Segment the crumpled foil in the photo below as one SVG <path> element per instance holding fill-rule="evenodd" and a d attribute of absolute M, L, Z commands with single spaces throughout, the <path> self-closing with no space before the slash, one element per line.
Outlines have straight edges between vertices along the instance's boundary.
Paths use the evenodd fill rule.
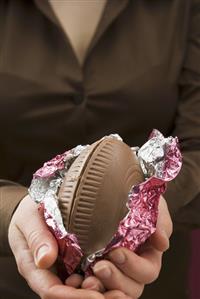
<path fill-rule="evenodd" d="M 80 263 L 83 253 L 78 243 L 78 241 L 75 235 L 67 232 L 64 226 L 61 214 L 59 209 L 57 196 L 58 190 L 62 183 L 65 174 L 75 159 L 87 146 L 80 146 L 80 145 L 62 154 L 57 156 L 44 164 L 43 167 L 38 170 L 34 173 L 32 182 L 29 189 L 29 193 L 36 203 L 40 203 L 40 208 L 43 212 L 44 218 L 49 228 L 54 235 L 58 242 L 59 248 L 59 255 L 60 259 L 64 264 L 65 268 L 62 272 L 62 277 L 67 276 L 69 272 L 69 274 L 73 273 L 76 267 Z"/>
<path fill-rule="evenodd" d="M 29 191 L 32 198 L 43 207 L 45 221 L 58 241 L 60 259 L 64 265 L 64 271 L 61 275 L 65 278 L 72 273 L 79 267 L 89 276 L 92 272 L 92 268 L 95 263 L 106 256 L 113 248 L 124 247 L 134 251 L 142 244 L 155 232 L 158 213 L 158 207 L 160 195 L 164 193 L 166 189 L 166 183 L 174 179 L 180 171 L 182 164 L 182 157 L 179 149 L 177 137 L 172 137 L 164 138 L 162 134 L 157 130 L 153 130 L 148 141 L 139 149 L 135 147 L 131 149 L 137 152 L 138 158 L 146 180 L 138 185 L 132 187 L 128 195 L 128 199 L 127 203 L 128 213 L 120 222 L 117 231 L 107 246 L 89 256 L 82 262 L 83 253 L 78 243 L 76 236 L 67 232 L 64 227 L 61 214 L 58 205 L 57 193 L 65 174 L 73 162 L 86 146 L 79 146 L 56 157 L 48 162 L 34 174 L 32 182 Z M 122 140 L 117 134 L 112 134 L 106 138 L 115 138 Z"/>

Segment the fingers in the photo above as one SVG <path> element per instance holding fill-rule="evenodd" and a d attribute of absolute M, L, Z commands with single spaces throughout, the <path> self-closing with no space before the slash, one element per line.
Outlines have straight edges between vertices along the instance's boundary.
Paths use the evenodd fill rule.
<path fill-rule="evenodd" d="M 166 232 L 167 237 L 170 238 L 171 234 L 172 234 L 173 226 L 172 222 L 167 205 L 167 204 L 163 196 L 160 197 L 159 206 L 158 222 L 158 226 L 160 226 L 162 230 Z"/>
<path fill-rule="evenodd" d="M 94 272 L 97 277 L 108 290 L 112 290 L 116 289 L 121 291 L 132 298 L 139 298 L 143 291 L 144 285 L 152 282 L 157 279 L 161 268 L 162 254 L 169 246 L 169 238 L 172 232 L 172 223 L 166 203 L 163 197 L 160 198 L 159 209 L 156 233 L 142 246 L 141 245 L 140 255 L 134 253 L 124 248 L 113 250 L 109 255 L 110 260 L 114 263 L 114 265 L 106 261 L 102 261 L 96 264 L 94 268 Z M 112 293 L 107 293 L 107 297 L 112 296 Z"/>
<path fill-rule="evenodd" d="M 83 281 L 82 288 L 89 289 L 91 289 L 104 293 L 104 298 L 107 299 L 132 299 L 132 298 L 126 295 L 122 292 L 118 290 L 114 290 L 105 292 L 105 289 L 103 285 L 100 280 L 93 276 L 90 276 Z"/>
<path fill-rule="evenodd" d="M 16 226 L 12 226 L 11 229 L 15 237 L 15 243 L 20 243 L 20 250 L 15 251 L 15 257 L 19 272 L 26 280 L 31 289 L 36 293 L 43 299 L 105 299 L 100 293 L 92 291 L 86 290 L 78 290 L 74 288 L 68 286 L 64 286 L 57 276 L 48 270 L 44 269 L 40 269 L 36 267 L 32 254 L 28 247 L 25 239 L 21 233 Z"/>
<path fill-rule="evenodd" d="M 90 276 L 84 280 L 81 287 L 84 289 L 96 290 L 97 291 L 102 293 L 106 290 L 105 289 L 101 281 L 94 276 Z"/>
<path fill-rule="evenodd" d="M 12 226 L 10 229 L 12 230 L 11 234 L 13 234 L 15 239 L 13 243 L 20 244 L 20 249 L 16 249 L 14 253 L 19 273 L 20 273 L 26 280 L 31 289 L 38 294 L 43 298 L 43 297 L 52 286 L 56 285 L 60 285 L 62 284 L 58 277 L 54 275 L 54 274 L 47 270 L 39 269 L 35 266 L 34 260 L 32 254 L 29 249 L 27 245 L 26 241 L 21 232 L 15 227 L 17 226 Z M 11 238 L 11 243 L 12 245 L 13 241 Z"/>
<path fill-rule="evenodd" d="M 83 281 L 83 277 L 80 275 L 76 274 L 72 274 L 72 275 L 68 277 L 65 281 L 65 285 L 66 285 L 76 288 L 80 288 Z"/>
<path fill-rule="evenodd" d="M 122 292 L 117 290 L 105 292 L 105 289 L 103 285 L 100 280 L 93 276 L 90 276 L 83 280 L 83 277 L 77 274 L 73 274 L 66 280 L 66 284 L 70 286 L 74 286 L 76 288 L 80 287 L 80 283 L 82 280 L 82 283 L 81 288 L 86 289 L 94 290 L 105 294 L 103 298 L 108 299 L 133 299 L 129 297 Z"/>
<path fill-rule="evenodd" d="M 105 299 L 135 299 L 133 298 L 132 298 L 126 295 L 122 292 L 117 290 L 112 290 L 114 291 L 109 291 L 105 293 L 104 294 Z"/>
<path fill-rule="evenodd" d="M 29 249 L 30 249 L 33 255 L 36 266 L 40 268 L 49 268 L 55 261 L 57 257 L 58 251 L 58 247 L 55 239 L 51 233 L 48 229 L 43 219 L 38 212 L 37 206 L 36 205 L 29 196 L 28 196 L 23 199 L 14 215 L 11 223 L 14 223 L 22 233 L 27 241 Z M 12 247 L 14 251 L 18 250 L 18 246 L 20 246 L 20 243 L 12 242 L 12 238 L 11 239 Z"/>
<path fill-rule="evenodd" d="M 75 289 L 71 287 L 61 286 L 55 286 L 53 287 L 52 287 L 43 299 L 58 299 L 56 298 L 63 299 L 104 299 L 104 296 L 101 294 L 92 290 Z"/>
<path fill-rule="evenodd" d="M 137 282 L 124 274 L 116 267 L 110 262 L 105 260 L 99 262 L 94 266 L 93 270 L 95 274 L 96 277 L 100 279 L 106 289 L 111 290 L 118 290 L 124 293 L 132 298 L 138 298 L 141 296 L 144 287 L 143 284 Z"/>
<path fill-rule="evenodd" d="M 109 259 L 126 275 L 130 278 L 139 282 L 143 284 L 151 283 L 153 281 L 157 279 L 161 267 L 161 263 L 162 253 L 151 247 L 149 248 L 145 248 L 144 252 L 140 256 L 133 252 L 125 248 L 121 248 L 113 250 L 109 255 Z"/>

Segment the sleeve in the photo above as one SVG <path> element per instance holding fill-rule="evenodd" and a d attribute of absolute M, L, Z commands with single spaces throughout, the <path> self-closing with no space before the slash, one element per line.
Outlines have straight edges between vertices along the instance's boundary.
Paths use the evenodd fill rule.
<path fill-rule="evenodd" d="M 193 0 L 190 13 L 190 18 L 189 29 L 187 37 L 187 43 L 185 57 L 179 80 L 179 100 L 177 113 L 173 135 L 178 136 L 183 154 L 183 167 L 178 177 L 174 181 L 169 184 L 165 197 L 173 219 L 178 222 L 192 225 L 194 220 L 193 217 L 198 212 L 193 209 L 197 209 L 200 214 L 200 0 Z M 200 226 L 200 217 L 195 217 L 195 225 Z"/>
<path fill-rule="evenodd" d="M 27 188 L 24 187 L 14 182 L 0 179 L 0 255 L 6 255 L 11 254 L 11 251 L 9 247 L 8 240 L 8 229 L 11 218 L 17 206 L 22 199 L 27 193 Z M 4 36 L 3 35 L 3 30 L 5 22 L 5 17 L 7 9 L 5 8 L 9 5 L 9 1 L 4 1 L 0 0 L 0 37 Z M 1 159 L 1 164 L 2 162 L 2 155 L 0 155 Z"/>
<path fill-rule="evenodd" d="M 8 242 L 8 229 L 11 218 L 13 213 L 17 206 L 24 196 L 28 193 L 27 188 L 24 187 L 13 182 L 8 181 L 0 180 L 0 255 L 7 255 L 11 253 Z"/>

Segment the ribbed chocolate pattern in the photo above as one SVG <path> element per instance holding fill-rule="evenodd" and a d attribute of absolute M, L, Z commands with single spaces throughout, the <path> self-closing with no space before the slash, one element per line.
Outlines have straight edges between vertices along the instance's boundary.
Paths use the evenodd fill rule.
<path fill-rule="evenodd" d="M 87 160 L 90 156 L 94 150 L 98 143 L 95 143 L 85 149 L 80 155 L 74 162 L 65 176 L 64 180 L 62 184 L 58 195 L 59 201 L 59 207 L 61 211 L 65 227 L 68 229 L 70 215 L 74 199 L 74 195 L 76 191 L 77 185 L 84 168 Z"/>
<path fill-rule="evenodd" d="M 85 246 L 87 246 L 88 238 L 90 237 L 89 232 L 91 230 L 92 224 L 91 226 L 93 212 L 95 208 L 96 201 L 99 196 L 98 194 L 100 189 L 102 185 L 102 182 L 112 160 L 113 147 L 113 143 L 110 139 L 106 139 L 96 148 L 95 153 L 89 162 L 84 172 L 85 176 L 81 181 L 76 196 L 79 199 L 75 203 L 73 214 L 74 215 L 72 224 L 70 222 L 70 230 L 77 234 L 81 246 L 85 251 Z"/>

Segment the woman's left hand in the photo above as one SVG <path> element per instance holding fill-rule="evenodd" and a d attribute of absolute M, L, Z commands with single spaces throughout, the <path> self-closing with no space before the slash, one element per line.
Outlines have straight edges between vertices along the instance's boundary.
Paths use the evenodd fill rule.
<path fill-rule="evenodd" d="M 169 238 L 172 232 L 172 224 L 166 203 L 163 197 L 161 197 L 159 207 L 159 212 L 156 231 L 144 245 L 140 248 L 140 252 L 136 254 L 125 248 L 114 249 L 108 256 L 108 260 L 103 260 L 97 263 L 94 267 L 94 275 L 87 278 L 83 281 L 77 276 L 70 277 L 66 282 L 66 284 L 78 287 L 80 286 L 85 289 L 90 289 L 97 290 L 104 293 L 105 298 L 113 299 L 118 298 L 115 293 L 113 293 L 114 290 L 123 292 L 128 298 L 135 299 L 140 297 L 143 291 L 145 284 L 148 284 L 156 280 L 160 272 L 163 252 L 167 250 L 169 246 Z M 76 284 L 79 278 L 79 286 Z"/>

